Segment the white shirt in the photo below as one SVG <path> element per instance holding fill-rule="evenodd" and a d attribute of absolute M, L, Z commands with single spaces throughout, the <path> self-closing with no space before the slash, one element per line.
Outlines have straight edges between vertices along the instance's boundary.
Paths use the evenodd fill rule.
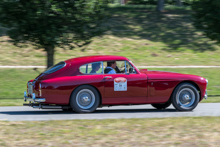
<path fill-rule="evenodd" d="M 113 69 L 106 74 L 116 74 L 115 70 L 112 68 L 108 66 L 109 67 L 105 67 L 108 68 Z"/>

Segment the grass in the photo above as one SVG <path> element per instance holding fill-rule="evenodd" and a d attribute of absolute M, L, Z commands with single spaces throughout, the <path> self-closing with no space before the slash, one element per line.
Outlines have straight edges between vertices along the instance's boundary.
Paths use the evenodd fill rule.
<path fill-rule="evenodd" d="M 70 50 L 64 50 L 60 48 L 56 48 L 55 59 L 56 63 L 60 61 L 75 57 L 89 55 L 99 55 L 106 54 L 126 56 L 138 65 L 219 65 L 220 61 L 219 55 L 220 53 L 220 47 L 216 45 L 213 41 L 202 35 L 202 32 L 196 30 L 192 24 L 191 12 L 190 7 L 184 7 L 166 6 L 164 12 L 160 13 L 155 11 L 155 6 L 149 6 L 139 5 L 135 6 L 131 5 L 124 6 L 110 5 L 106 12 L 111 14 L 111 18 L 102 25 L 109 30 L 101 37 L 97 37 L 93 38 L 93 42 L 87 46 Z M 16 47 L 11 43 L 9 38 L 5 34 L 7 28 L 0 27 L 0 39 L 1 43 L 0 48 L 0 65 L 45 65 L 46 61 L 46 53 L 41 49 L 36 50 L 33 46 L 28 46 L 24 48 L 20 48 Z"/>
<path fill-rule="evenodd" d="M 209 96 L 208 99 L 205 100 L 205 99 L 201 102 L 203 103 L 220 103 L 220 96 Z"/>
<path fill-rule="evenodd" d="M 26 84 L 28 80 L 33 79 L 38 75 L 38 72 L 37 72 L 32 69 L 0 69 L 0 82 L 1 80 L 0 87 L 0 106 L 21 106 L 23 102 L 23 92 L 26 91 Z M 202 102 L 220 102 L 220 92 L 219 94 L 220 88 L 220 81 L 218 80 L 218 76 L 215 74 L 220 72 L 220 68 L 202 69 L 193 69 L 187 68 L 189 69 L 148 69 L 151 70 L 157 70 L 166 71 L 177 72 L 181 73 L 198 75 L 208 79 L 209 81 L 208 90 L 208 94 L 209 96 L 207 100 L 203 100 Z M 43 69 L 40 69 L 39 72 L 43 71 Z M 21 99 L 16 99 L 16 98 L 20 98 Z M 6 99 L 9 98 L 11 99 Z"/>
<path fill-rule="evenodd" d="M 5 99 L 0 98 L 0 106 L 23 106 L 23 103 L 25 103 L 23 98 L 22 100 L 22 96 L 21 95 L 20 98 L 13 98 L 7 99 L 9 98 Z"/>
<path fill-rule="evenodd" d="M 3 98 L 23 98 L 23 92 L 27 90 L 27 82 L 32 79 L 34 79 L 38 75 L 40 74 L 32 69 L 0 69 L 0 82 L 1 80 L 0 87 L 0 91 L 1 91 L 0 95 L 0 99 Z M 42 71 L 44 70 L 39 70 Z"/>
<path fill-rule="evenodd" d="M 162 146 L 192 146 L 201 147 L 218 146 L 220 141 L 219 137 L 220 133 L 220 117 L 199 117 L 189 118 L 185 117 L 185 118 L 139 119 L 95 120 L 76 120 L 72 121 L 68 120 L 60 121 L 42 121 L 16 122 L 0 121 L 0 146 L 65 146 Z"/>

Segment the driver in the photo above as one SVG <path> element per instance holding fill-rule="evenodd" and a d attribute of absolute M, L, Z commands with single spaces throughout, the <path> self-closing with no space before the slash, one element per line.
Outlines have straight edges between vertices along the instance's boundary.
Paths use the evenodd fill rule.
<path fill-rule="evenodd" d="M 107 61 L 107 66 L 104 71 L 105 74 L 112 74 L 121 73 L 117 66 L 116 61 L 109 61 L 108 63 Z"/>

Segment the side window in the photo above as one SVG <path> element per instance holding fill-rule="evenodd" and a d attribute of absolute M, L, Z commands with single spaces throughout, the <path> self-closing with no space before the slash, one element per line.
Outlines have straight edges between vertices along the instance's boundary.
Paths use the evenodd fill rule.
<path fill-rule="evenodd" d="M 90 63 L 80 66 L 80 68 L 79 69 L 82 74 L 102 74 L 102 70 L 103 72 L 102 67 L 102 62 L 93 62 L 95 63 Z"/>
<path fill-rule="evenodd" d="M 104 73 L 107 74 L 121 74 L 125 73 L 125 61 L 105 61 L 104 63 L 103 61 L 104 69 Z"/>
<path fill-rule="evenodd" d="M 129 73 L 136 73 L 136 71 L 134 67 L 128 62 L 126 60 L 126 72 Z"/>
<path fill-rule="evenodd" d="M 134 67 L 127 61 L 105 61 L 107 62 L 103 62 L 104 68 L 104 74 L 127 74 L 132 73 L 136 74 L 136 71 Z"/>

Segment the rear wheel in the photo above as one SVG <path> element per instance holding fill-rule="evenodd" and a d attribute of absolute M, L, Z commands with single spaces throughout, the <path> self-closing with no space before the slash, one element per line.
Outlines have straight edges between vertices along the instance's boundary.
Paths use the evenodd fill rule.
<path fill-rule="evenodd" d="M 75 89 L 71 96 L 70 104 L 73 110 L 74 109 L 76 112 L 81 113 L 90 113 L 95 111 L 98 106 L 100 101 L 100 97 L 99 94 L 95 88 L 91 86 L 87 85 L 83 85 Z"/>
<path fill-rule="evenodd" d="M 179 85 L 178 85 L 174 91 L 174 92 L 171 99 L 172 101 L 173 106 L 178 110 L 181 111 L 192 111 L 197 105 L 199 101 L 200 97 L 199 98 L 199 93 L 196 87 L 193 85 L 189 83 L 183 83 Z"/>
<path fill-rule="evenodd" d="M 155 104 L 151 104 L 154 108 L 159 109 L 165 109 L 171 105 L 171 101 L 169 99 L 167 102 L 163 103 Z"/>

